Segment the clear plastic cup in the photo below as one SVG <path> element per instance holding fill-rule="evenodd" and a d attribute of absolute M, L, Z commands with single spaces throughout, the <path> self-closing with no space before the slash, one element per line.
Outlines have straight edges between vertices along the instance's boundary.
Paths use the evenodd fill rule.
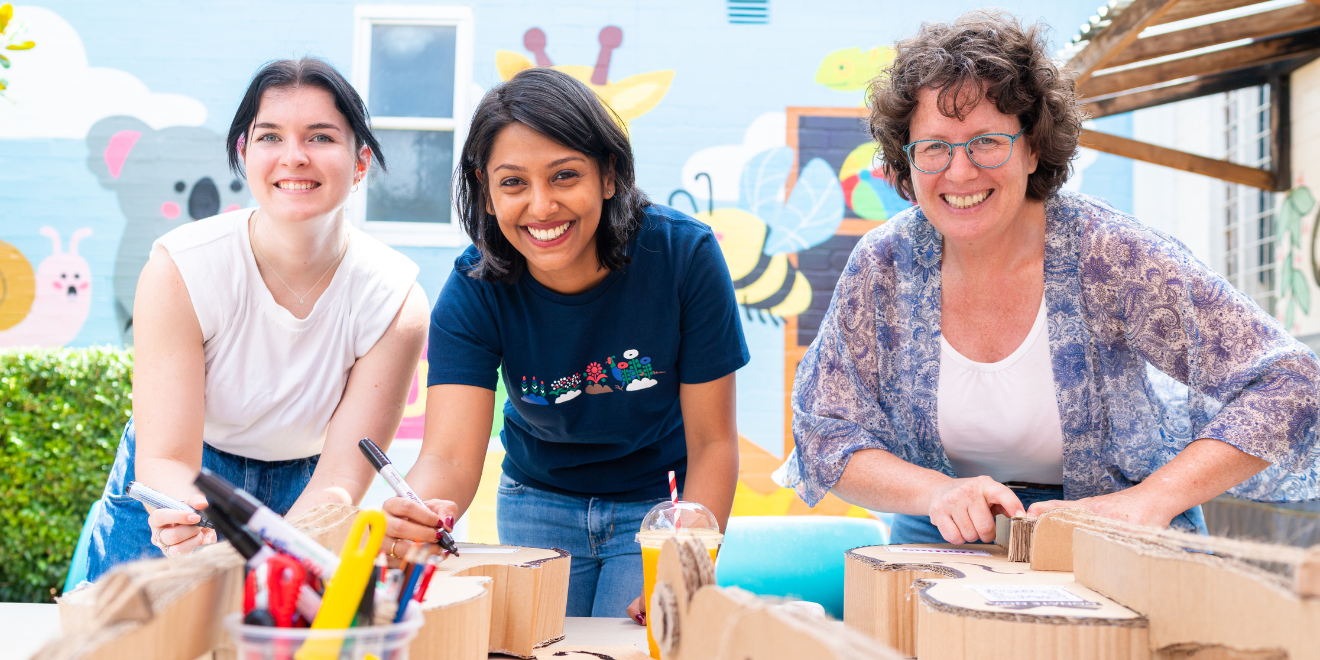
<path fill-rule="evenodd" d="M 410 601 L 404 621 L 390 625 L 340 629 L 283 628 L 247 625 L 242 623 L 242 613 L 235 613 L 225 617 L 224 624 L 236 647 L 238 660 L 369 660 L 407 660 L 410 644 L 425 621 L 418 602 Z"/>
<path fill-rule="evenodd" d="M 716 519 L 708 509 L 699 503 L 680 500 L 676 502 L 667 501 L 659 503 L 648 512 L 635 539 L 640 543 L 643 561 L 644 601 L 648 607 L 655 583 L 659 556 L 665 541 L 673 536 L 690 537 L 704 544 L 714 564 L 723 537 Z M 647 616 L 647 634 L 650 656 L 658 660 L 660 656 L 658 647 L 651 633 L 651 617 Z"/>

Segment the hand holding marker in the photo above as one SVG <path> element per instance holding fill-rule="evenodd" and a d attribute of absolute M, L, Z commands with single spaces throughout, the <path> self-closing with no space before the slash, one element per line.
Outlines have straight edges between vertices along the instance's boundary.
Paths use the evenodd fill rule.
<path fill-rule="evenodd" d="M 199 515 L 200 519 L 196 526 L 207 528 L 214 528 L 207 515 L 178 500 L 157 491 L 139 482 L 130 481 L 125 490 L 126 495 L 142 503 L 152 507 L 188 512 Z"/>
<path fill-rule="evenodd" d="M 409 499 L 424 507 L 426 506 L 422 499 L 406 482 L 385 454 L 370 438 L 363 438 L 359 443 L 359 448 L 372 466 L 390 485 L 399 497 Z M 451 534 L 443 528 L 443 523 L 437 529 L 436 543 L 444 549 L 455 556 L 460 556 L 456 544 Z"/>

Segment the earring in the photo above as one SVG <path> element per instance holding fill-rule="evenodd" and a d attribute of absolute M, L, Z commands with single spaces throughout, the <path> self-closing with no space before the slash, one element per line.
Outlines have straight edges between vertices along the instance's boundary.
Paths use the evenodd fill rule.
<path fill-rule="evenodd" d="M 355 180 L 354 184 L 352 186 L 350 191 L 351 193 L 355 193 L 357 192 L 360 181 L 359 180 Z"/>

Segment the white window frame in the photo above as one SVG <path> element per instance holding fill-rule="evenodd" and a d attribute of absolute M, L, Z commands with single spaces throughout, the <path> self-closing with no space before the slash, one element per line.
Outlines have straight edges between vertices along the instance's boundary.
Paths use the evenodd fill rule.
<path fill-rule="evenodd" d="M 471 7 L 455 6 L 357 5 L 354 9 L 354 36 L 352 82 L 364 101 L 369 99 L 372 27 L 380 25 L 456 26 L 455 63 L 452 118 L 371 117 L 372 129 L 432 130 L 452 132 L 454 137 L 452 171 L 458 164 L 461 149 L 468 132 L 470 121 L 474 50 L 474 16 Z M 350 218 L 356 226 L 386 243 L 393 246 L 455 247 L 467 245 L 471 241 L 462 230 L 451 198 L 450 220 L 448 224 L 366 220 L 368 186 L 362 185 L 351 197 L 349 209 Z"/>
<path fill-rule="evenodd" d="M 1268 313 L 1274 314 L 1279 311 L 1282 261 L 1281 228 L 1277 224 L 1277 212 L 1281 195 L 1240 184 L 1222 181 L 1219 185 L 1217 256 L 1219 272 L 1233 285 L 1251 298 Z M 1222 94 L 1224 112 L 1218 138 L 1225 160 L 1253 167 L 1270 169 L 1272 155 L 1269 151 L 1269 117 L 1271 96 L 1259 87 L 1250 87 Z M 1273 223 L 1273 234 L 1262 235 L 1260 223 Z M 1271 252 L 1273 258 L 1267 263 L 1261 263 L 1261 251 Z M 1274 283 L 1268 288 L 1261 287 L 1261 277 L 1268 277 Z M 1267 200 L 1266 208 L 1260 209 L 1258 203 L 1262 198 Z M 1261 151 L 1259 143 L 1262 139 L 1266 141 L 1266 148 Z"/>

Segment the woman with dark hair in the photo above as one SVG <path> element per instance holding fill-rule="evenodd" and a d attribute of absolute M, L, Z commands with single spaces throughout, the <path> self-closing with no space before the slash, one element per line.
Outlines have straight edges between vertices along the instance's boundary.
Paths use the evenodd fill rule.
<path fill-rule="evenodd" d="M 158 508 L 150 513 L 124 493 L 126 485 L 135 480 L 202 510 L 207 501 L 191 484 L 202 465 L 244 488 L 280 514 L 295 513 L 326 503 L 357 503 L 375 475 L 355 445 L 363 435 L 387 442 L 395 435 L 425 336 L 426 300 L 415 280 L 418 268 L 402 255 L 351 227 L 343 215 L 348 196 L 367 174 L 373 160 L 385 167 L 360 97 L 337 71 L 318 59 L 269 62 L 256 73 L 231 124 L 228 143 L 231 168 L 245 178 L 258 205 L 180 226 L 157 240 L 138 284 L 135 308 L 134 416 L 127 425 L 103 495 L 95 509 L 87 575 L 93 581 L 116 563 L 147 557 L 175 556 L 216 540 L 214 530 L 198 527 L 198 515 Z"/>
<path fill-rule="evenodd" d="M 497 523 L 501 543 L 567 550 L 572 556 L 568 616 L 620 616 L 642 590 L 641 552 L 634 537 L 646 512 L 669 496 L 668 471 L 675 471 L 684 498 L 705 504 L 723 525 L 731 509 L 737 474 L 734 372 L 749 360 L 728 272 L 710 227 L 673 210 L 652 204 L 636 186 L 631 146 L 620 122 L 584 84 L 551 69 L 527 69 L 489 92 L 476 110 L 456 174 L 456 194 L 461 222 L 474 243 L 458 259 L 433 311 L 429 342 L 428 400 L 423 447 L 407 481 L 428 501 L 425 507 L 397 497 L 386 501 L 388 548 L 399 538 L 435 542 L 440 524 L 448 527 L 467 509 L 476 493 L 489 440 L 499 369 L 508 393 L 501 439 L 507 451 L 497 495 Z"/>
<path fill-rule="evenodd" d="M 853 251 L 817 337 L 799 367 L 792 399 L 796 448 L 778 477 L 812 505 L 831 490 L 849 503 L 896 514 L 892 543 L 985 542 L 994 539 L 994 513 L 1035 515 L 1063 505 L 1138 524 L 1205 530 L 1199 505 L 1223 492 L 1264 501 L 1305 500 L 1318 496 L 1316 433 L 1320 361 L 1264 311 L 1195 258 L 1182 244 L 1091 197 L 1060 191 L 1076 151 L 1082 119 L 1071 77 L 1052 63 L 1039 25 L 1025 29 L 1010 16 L 973 12 L 950 24 L 924 24 L 916 37 L 899 42 L 893 65 L 872 84 L 870 128 L 882 149 L 885 170 L 902 194 L 919 205 L 867 234 Z"/>

